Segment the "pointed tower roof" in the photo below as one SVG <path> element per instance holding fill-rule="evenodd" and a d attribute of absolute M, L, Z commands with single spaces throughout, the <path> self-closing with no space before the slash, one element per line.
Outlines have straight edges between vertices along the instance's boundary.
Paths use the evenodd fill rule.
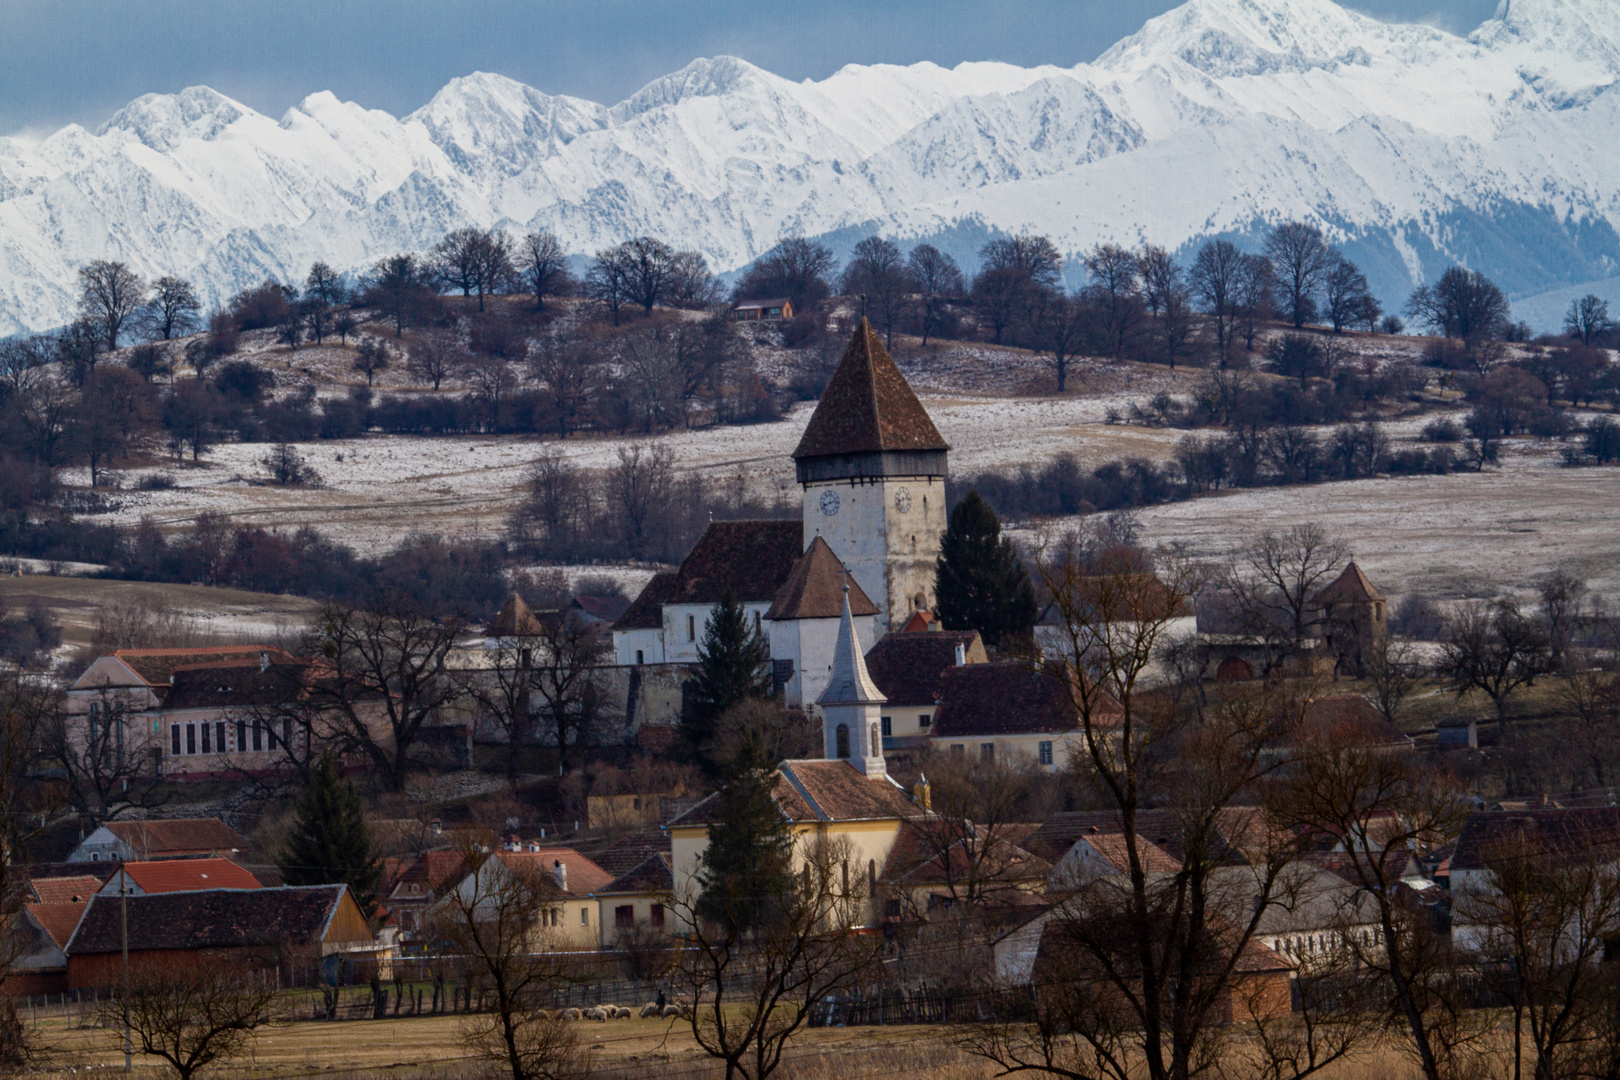
<path fill-rule="evenodd" d="M 866 317 L 862 316 L 845 353 L 826 388 L 793 455 L 795 459 L 902 451 L 942 452 L 950 450 L 917 397 L 884 348 Z"/>
<path fill-rule="evenodd" d="M 1313 604 L 1320 606 L 1341 603 L 1380 602 L 1386 599 L 1371 583 L 1353 559 L 1336 580 L 1326 587 L 1314 597 Z"/>
<path fill-rule="evenodd" d="M 486 637 L 501 638 L 534 636 L 540 634 L 543 628 L 528 606 L 517 594 L 513 593 L 495 618 L 486 629 Z"/>
<path fill-rule="evenodd" d="M 764 617 L 768 620 L 839 618 L 844 600 L 841 594 L 843 586 L 848 585 L 847 605 L 854 616 L 876 615 L 879 610 L 856 581 L 847 578 L 844 568 L 825 540 L 818 535 L 795 565 L 787 580 L 777 593 L 771 607 Z"/>
<path fill-rule="evenodd" d="M 846 587 L 840 624 L 828 686 L 817 701 L 822 706 L 841 705 L 881 704 L 887 700 L 878 689 L 868 673 L 862 649 L 854 626 L 848 591 Z"/>

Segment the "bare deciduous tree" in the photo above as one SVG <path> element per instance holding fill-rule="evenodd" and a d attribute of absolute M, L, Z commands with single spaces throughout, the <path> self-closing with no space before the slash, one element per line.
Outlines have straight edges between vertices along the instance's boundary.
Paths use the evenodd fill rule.
<path fill-rule="evenodd" d="M 1313 319 L 1316 311 L 1316 299 L 1333 264 L 1334 252 L 1327 244 L 1320 228 L 1307 222 L 1291 221 L 1275 227 L 1266 239 L 1266 252 L 1279 278 L 1279 294 L 1284 311 L 1297 329 Z"/>
<path fill-rule="evenodd" d="M 121 262 L 97 259 L 90 262 L 79 270 L 81 315 L 96 326 L 107 349 L 117 350 L 119 336 L 126 325 L 140 311 L 146 300 L 146 286 L 140 277 Z"/>
<path fill-rule="evenodd" d="M 1267 639 L 1280 660 L 1301 650 L 1317 635 L 1319 613 L 1311 601 L 1348 556 L 1347 548 L 1315 523 L 1293 527 L 1281 533 L 1267 532 L 1245 546 L 1224 576 L 1224 585 L 1235 599 L 1245 632 Z"/>
<path fill-rule="evenodd" d="M 257 1031 L 276 1022 L 274 1009 L 280 991 L 267 976 L 245 977 L 228 959 L 177 959 L 147 961 L 134 968 L 100 1003 L 101 1023 L 109 1029 L 127 1025 L 143 1054 L 159 1058 L 175 1069 L 180 1080 L 188 1080 L 205 1068 L 246 1055 Z"/>
<path fill-rule="evenodd" d="M 566 256 L 560 243 L 554 235 L 548 232 L 526 234 L 519 247 L 518 268 L 530 292 L 534 295 L 537 309 L 544 310 L 545 296 L 568 296 L 576 285 L 568 271 Z"/>
<path fill-rule="evenodd" d="M 1500 731 L 1507 733 L 1507 703 L 1512 694 L 1551 670 L 1551 657 L 1547 632 L 1537 619 L 1525 614 L 1515 600 L 1500 600 L 1493 604 L 1472 603 L 1461 606 L 1450 619 L 1437 670 L 1459 697 L 1476 688 L 1487 696 L 1495 707 Z"/>
<path fill-rule="evenodd" d="M 151 334 L 165 341 L 188 334 L 199 325 L 201 304 L 190 281 L 166 274 L 153 282 L 153 295 L 146 308 L 144 325 Z"/>
<path fill-rule="evenodd" d="M 435 329 L 421 332 L 407 349 L 407 367 L 414 376 L 429 381 L 435 393 L 439 390 L 442 382 L 464 363 L 467 357 L 459 339 L 455 334 L 443 330 Z"/>

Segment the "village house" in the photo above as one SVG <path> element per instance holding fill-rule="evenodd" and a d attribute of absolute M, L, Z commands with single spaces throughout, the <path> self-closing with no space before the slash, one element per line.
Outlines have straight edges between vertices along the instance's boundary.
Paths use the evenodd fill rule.
<path fill-rule="evenodd" d="M 1196 623 L 1205 672 L 1219 681 L 1244 681 L 1279 670 L 1301 675 L 1329 676 L 1342 674 L 1363 675 L 1367 658 L 1387 641 L 1387 601 L 1352 559 L 1335 579 L 1308 600 L 1306 640 L 1286 643 L 1279 626 L 1270 633 L 1257 632 L 1256 627 L 1237 625 L 1231 613 L 1200 609 Z"/>
<path fill-rule="evenodd" d="M 1585 865 L 1620 870 L 1620 807 L 1572 808 L 1481 811 L 1468 815 L 1450 859 L 1449 871 L 1452 900 L 1452 942 L 1458 948 L 1478 951 L 1486 948 L 1493 933 L 1485 914 L 1488 906 L 1479 901 L 1497 892 L 1495 869 L 1510 859 L 1529 859 L 1549 870 L 1571 865 Z"/>
<path fill-rule="evenodd" d="M 213 857 L 228 858 L 241 854 L 248 846 L 247 841 L 218 818 L 105 822 L 82 840 L 68 857 L 68 863 L 126 862 Z"/>
<path fill-rule="evenodd" d="M 217 858 L 198 858 L 145 862 L 123 862 L 97 891 L 101 895 L 116 896 L 122 894 L 133 896 L 170 892 L 210 889 L 258 889 L 264 886 L 251 872 L 229 859 Z"/>
<path fill-rule="evenodd" d="M 791 320 L 794 316 L 791 301 L 786 298 L 766 298 L 742 301 L 733 306 L 733 317 L 738 321 L 774 321 Z"/>
<path fill-rule="evenodd" d="M 345 884 L 298 888 L 220 889 L 158 893 L 123 898 L 99 894 L 92 899 L 67 947 L 67 983 L 72 990 L 115 985 L 122 971 L 126 915 L 129 965 L 135 971 L 145 965 L 171 963 L 226 965 L 246 978 L 258 976 L 309 985 L 323 972 L 335 978 L 343 961 L 378 965 L 387 978 L 386 963 L 394 958 L 393 944 L 378 940 Z"/>
<path fill-rule="evenodd" d="M 472 903 L 479 897 L 488 897 L 501 888 L 501 878 L 515 873 L 529 876 L 541 884 L 546 896 L 538 924 L 541 937 L 536 946 L 552 949 L 594 950 L 600 947 L 599 905 L 591 893 L 611 883 L 613 876 L 577 851 L 560 847 L 543 847 L 532 843 L 520 851 L 500 850 L 491 853 L 478 867 L 444 892 L 456 895 L 461 903 Z"/>
<path fill-rule="evenodd" d="M 923 619 L 922 613 L 912 616 L 919 629 L 908 628 L 881 638 L 867 653 L 864 661 L 875 685 L 886 700 L 880 719 L 884 750 L 900 751 L 924 744 L 933 733 L 933 721 L 939 704 L 946 671 L 959 665 L 988 663 L 988 655 L 977 631 L 951 632 L 939 630 L 937 621 Z"/>
<path fill-rule="evenodd" d="M 1072 687 L 1064 682 L 1078 677 L 1066 663 L 1035 668 L 1027 662 L 1004 661 L 956 666 L 945 670 L 930 734 L 934 747 L 955 757 L 1009 761 L 1026 758 L 1051 772 L 1065 770 L 1088 754 Z M 1101 707 L 1093 722 L 1096 727 L 1112 728 L 1118 724 L 1118 706 L 1105 696 L 1100 696 Z"/>
<path fill-rule="evenodd" d="M 10 921 L 6 946 L 12 959 L 4 985 L 5 992 L 17 996 L 60 994 L 68 989 L 66 948 L 90 901 L 87 897 L 71 901 L 26 902 Z"/>
<path fill-rule="evenodd" d="M 621 936 L 643 929 L 675 933 L 675 922 L 670 907 L 674 886 L 671 855 L 667 852 L 657 852 L 629 871 L 594 892 L 599 908 L 600 946 L 605 949 L 615 948 Z"/>
<path fill-rule="evenodd" d="M 381 901 L 399 928 L 401 941 L 405 943 L 416 943 L 424 924 L 426 912 L 443 894 L 444 890 L 461 881 L 466 873 L 466 857 L 460 849 L 440 849 L 420 853 L 383 884 Z"/>
<path fill-rule="evenodd" d="M 1051 865 L 1016 843 L 1032 826 L 986 825 L 927 816 L 908 819 L 902 826 L 877 882 L 885 918 L 927 918 L 931 912 L 971 901 L 977 918 L 986 919 L 1043 903 Z M 919 784 L 919 802 L 927 809 L 928 784 Z"/>

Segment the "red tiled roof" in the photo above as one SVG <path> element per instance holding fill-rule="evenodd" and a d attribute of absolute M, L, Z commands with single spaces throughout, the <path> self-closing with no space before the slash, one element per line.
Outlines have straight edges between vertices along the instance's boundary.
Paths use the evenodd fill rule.
<path fill-rule="evenodd" d="M 486 628 L 485 633 L 487 637 L 496 638 L 535 636 L 543 631 L 540 623 L 528 606 L 515 592 L 507 600 L 497 615 Z"/>
<path fill-rule="evenodd" d="M 959 836 L 965 831 L 936 819 L 929 820 L 942 826 L 940 831 L 930 833 L 931 826 L 914 820 L 903 823 L 885 863 L 882 881 L 913 886 L 964 882 L 970 870 L 970 856 Z M 1052 864 L 1019 846 L 1005 827 L 992 836 L 982 825 L 974 829 L 980 845 L 978 872 L 987 879 L 1004 884 L 1042 878 L 1049 872 Z"/>
<path fill-rule="evenodd" d="M 118 953 L 122 946 L 122 908 L 127 904 L 129 949 L 134 950 L 196 950 L 220 948 L 306 946 L 319 942 L 347 889 L 342 884 L 299 888 L 287 887 L 252 890 L 219 889 L 121 897 L 98 896 L 92 900 L 69 946 L 69 955 Z"/>
<path fill-rule="evenodd" d="M 536 874 L 549 879 L 553 873 L 555 861 L 563 863 L 567 872 L 567 892 L 572 895 L 583 896 L 602 888 L 614 880 L 614 876 L 577 851 L 562 846 L 533 852 L 496 852 L 496 856 L 515 870 Z"/>
<path fill-rule="evenodd" d="M 45 904 L 87 902 L 90 896 L 97 892 L 103 883 L 103 878 L 95 875 L 74 875 L 59 877 L 36 877 L 29 880 L 29 889 L 35 902 Z"/>
<path fill-rule="evenodd" d="M 1385 597 L 1374 587 L 1355 562 L 1351 560 L 1336 580 L 1317 593 L 1311 602 L 1316 606 L 1350 602 L 1384 601 Z"/>
<path fill-rule="evenodd" d="M 246 869 L 227 859 L 206 858 L 149 862 L 128 862 L 123 864 L 123 869 L 134 883 L 147 893 L 158 893 L 217 888 L 258 889 L 263 887 L 261 882 Z"/>
<path fill-rule="evenodd" d="M 933 735 L 946 737 L 1009 734 L 1057 733 L 1073 730 L 1078 724 L 1078 709 L 1059 672 L 1034 668 L 1023 662 L 1007 661 L 951 667 L 943 675 L 938 708 L 934 718 Z"/>
<path fill-rule="evenodd" d="M 794 459 L 891 451 L 945 451 L 949 448 L 919 400 L 884 348 L 869 322 L 862 316 L 839 365 L 828 384 L 793 455 Z"/>
<path fill-rule="evenodd" d="M 1125 834 L 1118 832 L 1109 833 L 1100 831 L 1086 835 L 1080 839 L 1092 848 L 1119 873 L 1129 873 L 1129 854 Z M 1175 873 L 1182 869 L 1181 862 L 1156 844 L 1137 834 L 1136 843 L 1139 859 L 1146 874 Z"/>
<path fill-rule="evenodd" d="M 881 639 L 866 653 L 865 660 L 870 676 L 890 706 L 931 706 L 938 702 L 946 671 L 955 666 L 955 649 L 958 644 L 963 645 L 968 663 L 982 663 L 988 660 L 978 632 L 930 631 L 926 632 L 890 634 Z"/>
<path fill-rule="evenodd" d="M 765 618 L 775 620 L 840 618 L 842 611 L 845 583 L 849 588 L 849 600 L 852 616 L 876 615 L 879 610 L 854 578 L 845 574 L 843 566 L 824 539 L 818 535 L 795 563 L 787 579 L 778 591 Z"/>
<path fill-rule="evenodd" d="M 172 688 L 165 700 L 166 709 L 193 709 L 243 708 L 286 705 L 305 699 L 312 664 L 306 660 L 276 661 L 263 668 L 256 657 L 197 665 L 176 666 L 171 672 Z"/>
<path fill-rule="evenodd" d="M 1300 725 L 1277 741 L 1279 745 L 1293 746 L 1325 743 L 1341 747 L 1351 745 L 1367 747 L 1392 746 L 1410 746 L 1413 742 L 1376 709 L 1366 697 L 1358 694 L 1341 694 L 1309 699 L 1306 703 Z"/>
<path fill-rule="evenodd" d="M 674 888 L 670 855 L 666 852 L 660 852 L 649 857 L 636 867 L 596 891 L 600 894 L 629 893 L 644 894 L 656 894 L 668 893 Z"/>
<path fill-rule="evenodd" d="M 126 844 L 147 858 L 169 856 L 197 855 L 223 851 L 244 850 L 248 845 L 247 841 L 218 818 L 107 822 L 104 826 Z"/>
<path fill-rule="evenodd" d="M 866 777 L 846 760 L 789 760 L 781 763 L 772 777 L 772 796 L 784 818 L 792 822 L 907 819 L 923 813 L 900 787 L 887 776 Z M 719 793 L 714 793 L 668 824 L 674 827 L 712 823 L 719 804 Z"/>
<path fill-rule="evenodd" d="M 661 606 L 667 602 L 672 602 L 678 590 L 678 575 L 673 572 L 659 572 L 654 575 L 643 588 L 641 592 L 613 625 L 614 629 L 622 630 L 637 629 L 659 629 L 662 625 Z"/>
<path fill-rule="evenodd" d="M 242 646 L 183 649 L 120 649 L 110 654 L 120 660 L 150 685 L 162 686 L 170 683 L 173 670 L 177 667 L 226 662 L 240 662 L 249 658 L 256 660 L 261 652 L 269 654 L 272 660 L 285 662 L 294 659 L 282 650 L 266 645 L 246 645 Z"/>
<path fill-rule="evenodd" d="M 89 902 L 89 897 L 78 901 L 31 903 L 26 905 L 28 911 L 58 946 L 65 948 L 78 925 Z"/>
<path fill-rule="evenodd" d="M 1495 811 L 1471 813 L 1467 818 L 1451 860 L 1452 870 L 1485 869 L 1496 859 L 1521 855 L 1543 858 L 1555 863 L 1620 861 L 1620 808 L 1606 808 Z"/>
<path fill-rule="evenodd" d="M 457 881 L 465 874 L 466 860 L 461 851 L 448 849 L 441 849 L 422 853 L 400 873 L 390 893 L 392 897 L 433 896 Z"/>

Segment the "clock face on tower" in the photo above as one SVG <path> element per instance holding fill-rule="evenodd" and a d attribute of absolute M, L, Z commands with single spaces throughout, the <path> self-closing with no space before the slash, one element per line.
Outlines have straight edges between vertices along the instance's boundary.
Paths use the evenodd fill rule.
<path fill-rule="evenodd" d="M 823 514 L 829 516 L 837 515 L 840 508 L 840 497 L 835 491 L 827 490 L 820 496 L 820 509 Z"/>
<path fill-rule="evenodd" d="M 912 503 L 911 495 L 908 488 L 903 487 L 897 490 L 895 501 L 895 505 L 898 512 L 903 513 L 909 513 Z"/>

